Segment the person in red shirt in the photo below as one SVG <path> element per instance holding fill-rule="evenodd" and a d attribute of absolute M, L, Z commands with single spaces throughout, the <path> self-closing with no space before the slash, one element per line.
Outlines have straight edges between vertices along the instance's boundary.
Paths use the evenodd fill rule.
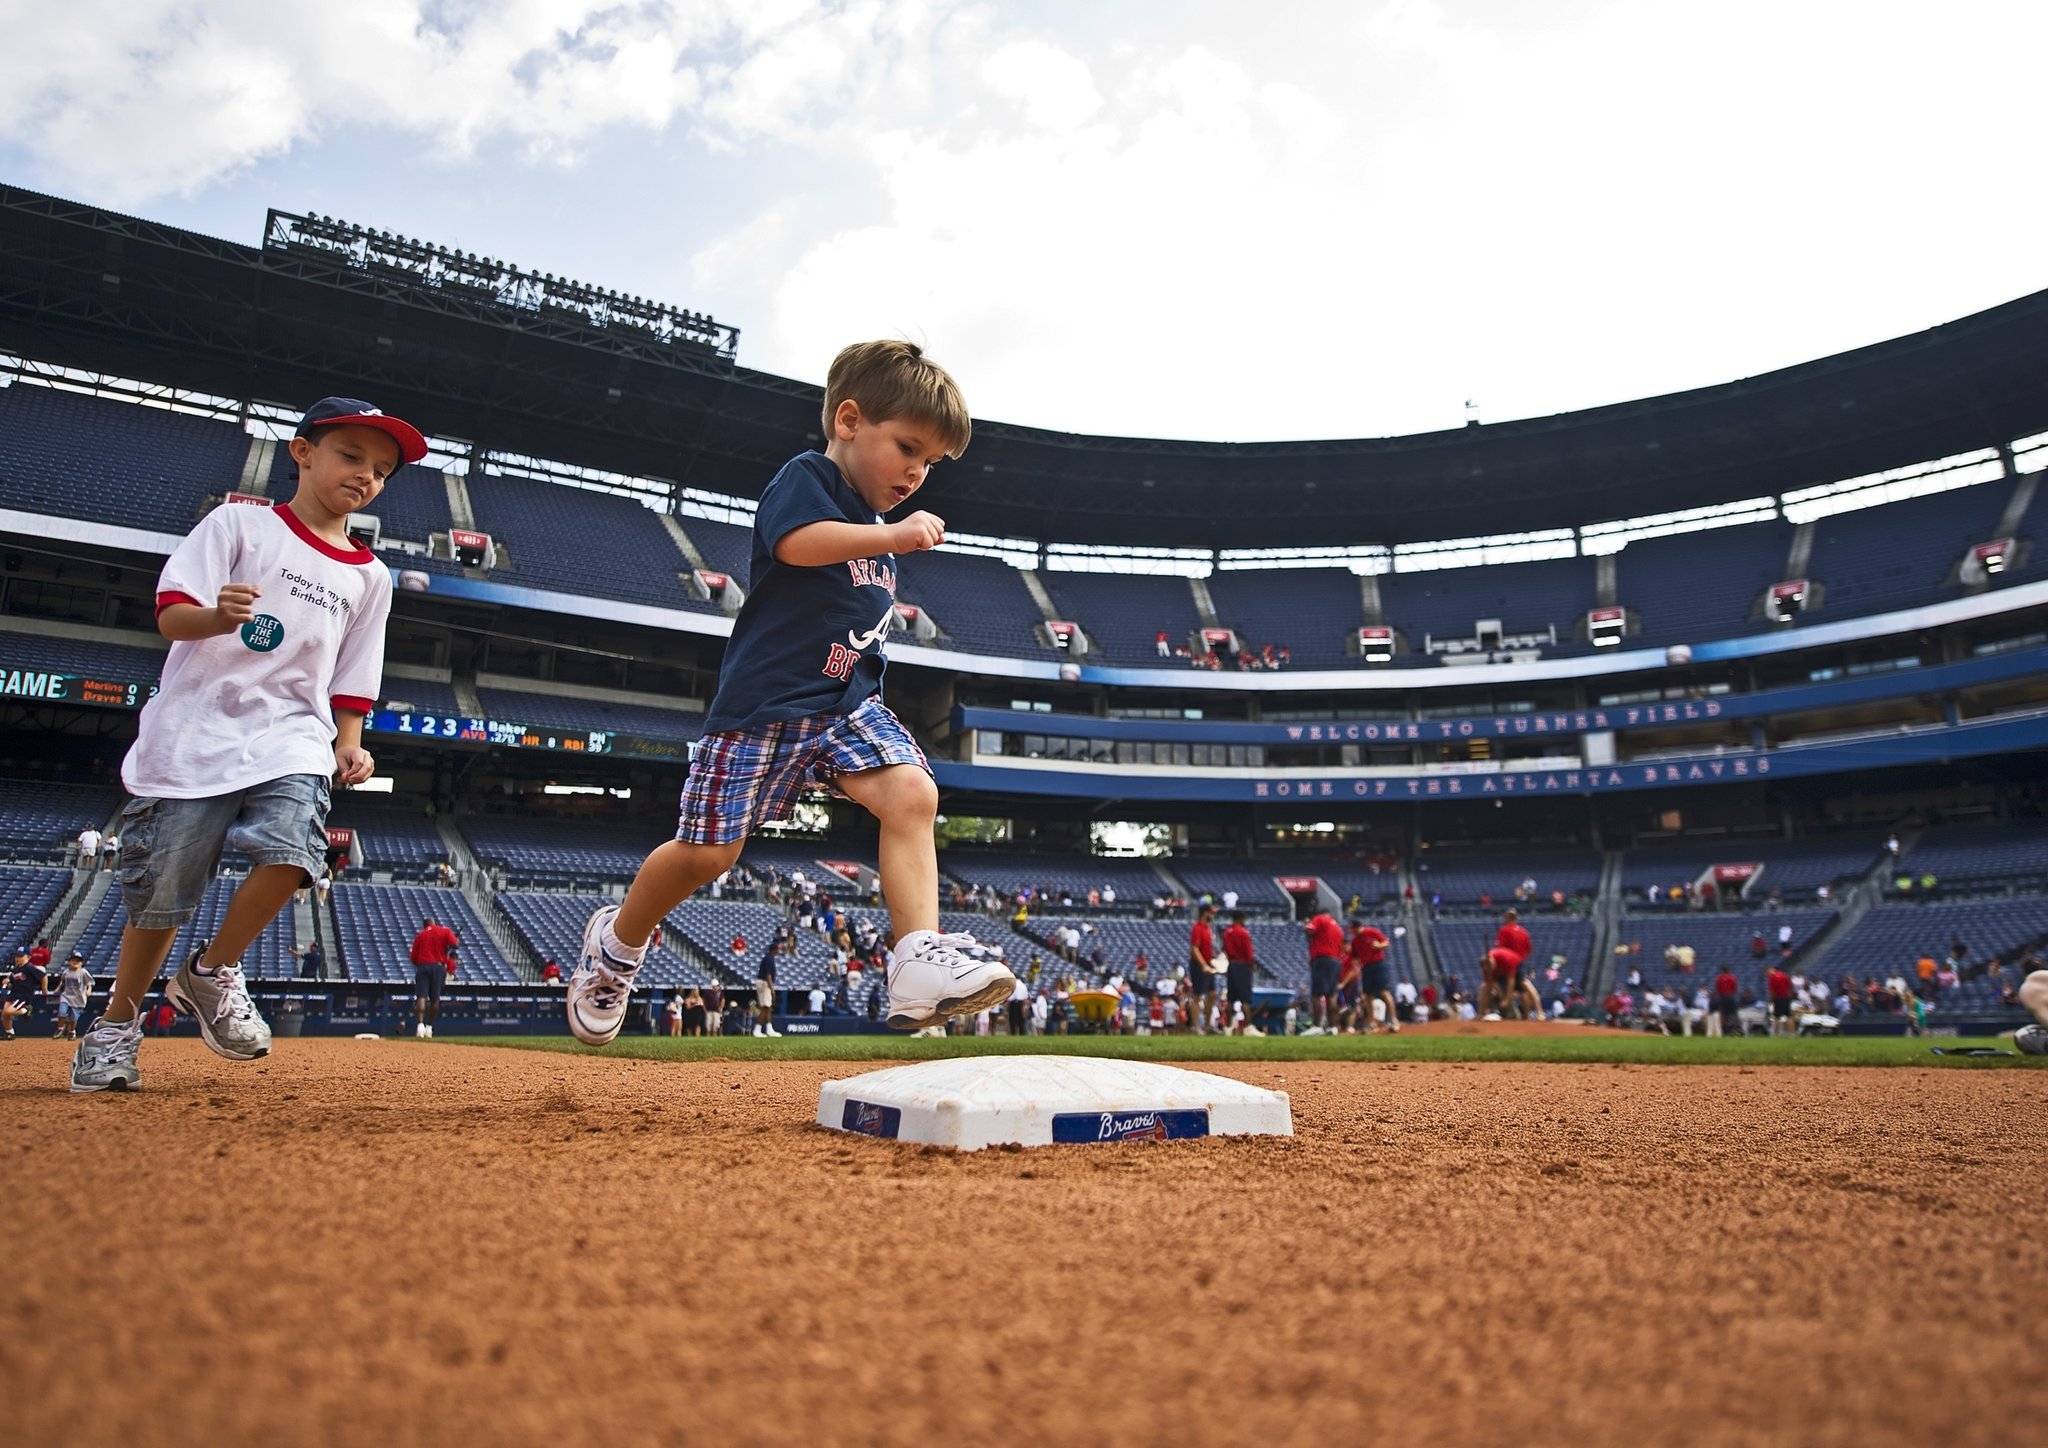
<path fill-rule="evenodd" d="M 1739 1007 L 1738 997 L 1739 983 L 1732 969 L 1724 965 L 1714 981 L 1713 1010 L 1708 1022 L 1708 1035 L 1740 1034 Z"/>
<path fill-rule="evenodd" d="M 1245 912 L 1232 911 L 1230 924 L 1223 933 L 1222 950 L 1226 960 L 1226 991 L 1224 1024 L 1228 1034 L 1264 1034 L 1251 1024 L 1252 997 L 1255 962 L 1254 944 L 1245 923 Z"/>
<path fill-rule="evenodd" d="M 1186 973 L 1190 996 L 1187 1006 L 1189 1028 L 1199 1034 L 1208 1033 L 1215 988 L 1215 969 L 1212 963 L 1219 955 L 1212 927 L 1215 907 L 1205 903 L 1199 907 L 1197 918 L 1191 928 Z"/>
<path fill-rule="evenodd" d="M 1331 1024 L 1332 1000 L 1336 993 L 1346 942 L 1342 927 L 1326 912 L 1318 911 L 1306 924 L 1307 945 L 1310 957 L 1311 995 L 1312 1010 L 1316 1024 L 1327 1030 Z"/>
<path fill-rule="evenodd" d="M 1794 989 L 1791 976 L 1780 964 L 1774 963 L 1766 973 L 1765 982 L 1770 1011 L 1770 1035 L 1795 1034 L 1797 1028 L 1792 1013 Z"/>
<path fill-rule="evenodd" d="M 1526 1019 L 1542 1019 L 1541 997 L 1526 972 L 1526 962 L 1533 948 L 1529 933 L 1519 922 L 1519 912 L 1511 907 L 1504 914 L 1490 957 L 1500 963 L 1498 1011 L 1504 1014 L 1516 1009 Z"/>
<path fill-rule="evenodd" d="M 410 958 L 415 968 L 415 997 L 416 1037 L 430 1039 L 448 972 L 450 951 L 459 945 L 459 939 L 452 929 L 427 917 L 411 945 Z"/>
<path fill-rule="evenodd" d="M 1361 1009 L 1368 1034 L 1374 1029 L 1372 1003 L 1377 999 L 1384 1004 L 1386 1027 L 1397 1034 L 1401 1026 L 1395 1010 L 1391 971 L 1384 959 L 1390 942 L 1385 934 L 1359 917 L 1353 917 L 1351 923 L 1353 927 L 1347 950 L 1346 976 L 1356 973 L 1359 983 Z"/>

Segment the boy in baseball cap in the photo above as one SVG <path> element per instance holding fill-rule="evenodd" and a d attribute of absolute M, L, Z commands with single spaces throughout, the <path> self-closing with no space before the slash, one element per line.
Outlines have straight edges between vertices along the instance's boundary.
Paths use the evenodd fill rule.
<path fill-rule="evenodd" d="M 141 1001 L 202 898 L 224 847 L 234 845 L 254 861 L 213 938 L 195 947 L 164 988 L 170 1004 L 195 1018 L 207 1046 L 227 1059 L 252 1060 L 268 1054 L 271 1033 L 249 997 L 238 960 L 297 890 L 321 874 L 331 779 L 353 786 L 370 778 L 375 764 L 360 738 L 378 693 L 392 580 L 386 566 L 347 535 L 347 518 L 374 502 L 398 468 L 427 455 L 419 430 L 359 399 L 329 396 L 308 409 L 288 446 L 299 475 L 293 498 L 273 507 L 221 506 L 204 517 L 166 563 L 157 589 L 157 628 L 171 642 L 158 693 L 147 703 L 121 773 L 131 798 L 122 811 L 124 927 L 115 979 L 104 1015 L 80 1038 L 70 1071 L 72 1092 L 135 1087 Z"/>

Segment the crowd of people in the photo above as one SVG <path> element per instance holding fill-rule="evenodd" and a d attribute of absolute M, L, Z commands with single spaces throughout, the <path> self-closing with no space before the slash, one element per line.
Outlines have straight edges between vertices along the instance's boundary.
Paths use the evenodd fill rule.
<path fill-rule="evenodd" d="M 1234 648 L 1218 644 L 1206 644 L 1198 649 L 1186 643 L 1175 644 L 1166 630 L 1160 630 L 1154 638 L 1157 657 L 1178 660 L 1195 668 L 1216 671 L 1231 668 L 1244 672 L 1281 669 L 1291 663 L 1291 649 L 1285 644 L 1266 643 L 1254 648 L 1247 644 Z"/>

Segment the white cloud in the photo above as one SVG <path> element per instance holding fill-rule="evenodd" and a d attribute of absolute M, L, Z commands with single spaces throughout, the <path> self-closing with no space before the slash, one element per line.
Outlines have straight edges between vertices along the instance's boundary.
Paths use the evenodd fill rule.
<path fill-rule="evenodd" d="M 1020 102 L 1028 125 L 1041 129 L 1066 130 L 1086 122 L 1103 104 L 1086 62 L 1043 41 L 1029 40 L 1007 43 L 995 51 L 982 66 L 981 75 L 993 92 Z"/>
<path fill-rule="evenodd" d="M 364 0 L 343 10 L 239 0 L 0 0 L 0 136 L 79 197 L 121 207 L 206 188 L 289 152 L 370 142 L 442 157 L 451 193 L 505 182 L 464 173 L 464 159 L 498 146 L 559 166 L 633 177 L 658 133 L 708 162 L 662 194 L 596 195 L 536 245 L 597 282 L 616 275 L 631 232 L 658 236 L 632 252 L 633 288 L 678 297 L 742 326 L 748 365 L 815 379 L 838 346 L 858 336 L 910 334 L 957 371 L 982 416 L 1104 432 L 1228 438 L 1349 435 L 1457 426 L 1468 396 L 1491 418 L 1567 409 L 1721 380 L 1928 325 L 2041 285 L 2031 239 L 2048 221 L 2035 170 L 2035 60 L 2048 40 L 2048 7 L 1951 0 L 1935 16 L 1915 0 L 1578 0 L 1568 7 L 1468 0 L 1296 0 L 1285 26 L 1227 0 L 1185 7 L 1100 7 L 1055 23 L 1050 10 L 929 0 Z M 642 225 L 588 226 L 589 207 L 614 203 Z M 532 255 L 523 232 L 470 243 L 506 255 Z M 545 224 L 545 197 L 520 212 L 529 228 Z"/>
<path fill-rule="evenodd" d="M 195 189 L 325 132 L 365 126 L 410 133 L 432 149 L 460 158 L 487 139 L 513 137 L 534 155 L 573 156 L 578 145 L 614 127 L 658 129 L 699 98 L 701 81 L 690 54 L 739 31 L 740 0 L 670 11 L 548 0 L 454 8 L 404 0 L 364 0 L 346 7 L 280 6 L 261 0 L 90 0 L 67 7 L 6 0 L 0 22 L 11 43 L 0 56 L 0 134 L 113 204 Z"/>

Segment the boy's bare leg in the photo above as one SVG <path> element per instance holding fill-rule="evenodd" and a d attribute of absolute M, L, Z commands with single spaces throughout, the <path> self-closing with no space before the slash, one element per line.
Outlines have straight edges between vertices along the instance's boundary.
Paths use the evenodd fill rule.
<path fill-rule="evenodd" d="M 662 919 L 694 892 L 731 868 L 741 854 L 743 840 L 723 845 L 701 845 L 672 840 L 654 849 L 642 864 L 611 926 L 618 943 L 634 949 L 644 945 Z"/>
<path fill-rule="evenodd" d="M 237 964 L 248 948 L 284 907 L 306 878 L 299 866 L 278 864 L 254 867 L 233 894 L 221 924 L 199 962 L 207 969 Z"/>
<path fill-rule="evenodd" d="M 835 782 L 840 790 L 875 816 L 879 823 L 878 864 L 895 940 L 917 931 L 935 931 L 938 927 L 938 874 L 933 834 L 939 796 L 930 775 L 916 765 L 898 764 L 839 776 Z"/>
<path fill-rule="evenodd" d="M 2048 1029 L 2048 970 L 2030 972 L 2015 993 L 2020 1005 L 2031 1013 L 2037 1023 Z"/>
<path fill-rule="evenodd" d="M 144 929 L 128 924 L 123 929 L 115 978 L 101 1019 L 113 1024 L 125 1024 L 135 1019 L 141 1001 L 157 977 L 174 944 L 178 928 Z"/>

